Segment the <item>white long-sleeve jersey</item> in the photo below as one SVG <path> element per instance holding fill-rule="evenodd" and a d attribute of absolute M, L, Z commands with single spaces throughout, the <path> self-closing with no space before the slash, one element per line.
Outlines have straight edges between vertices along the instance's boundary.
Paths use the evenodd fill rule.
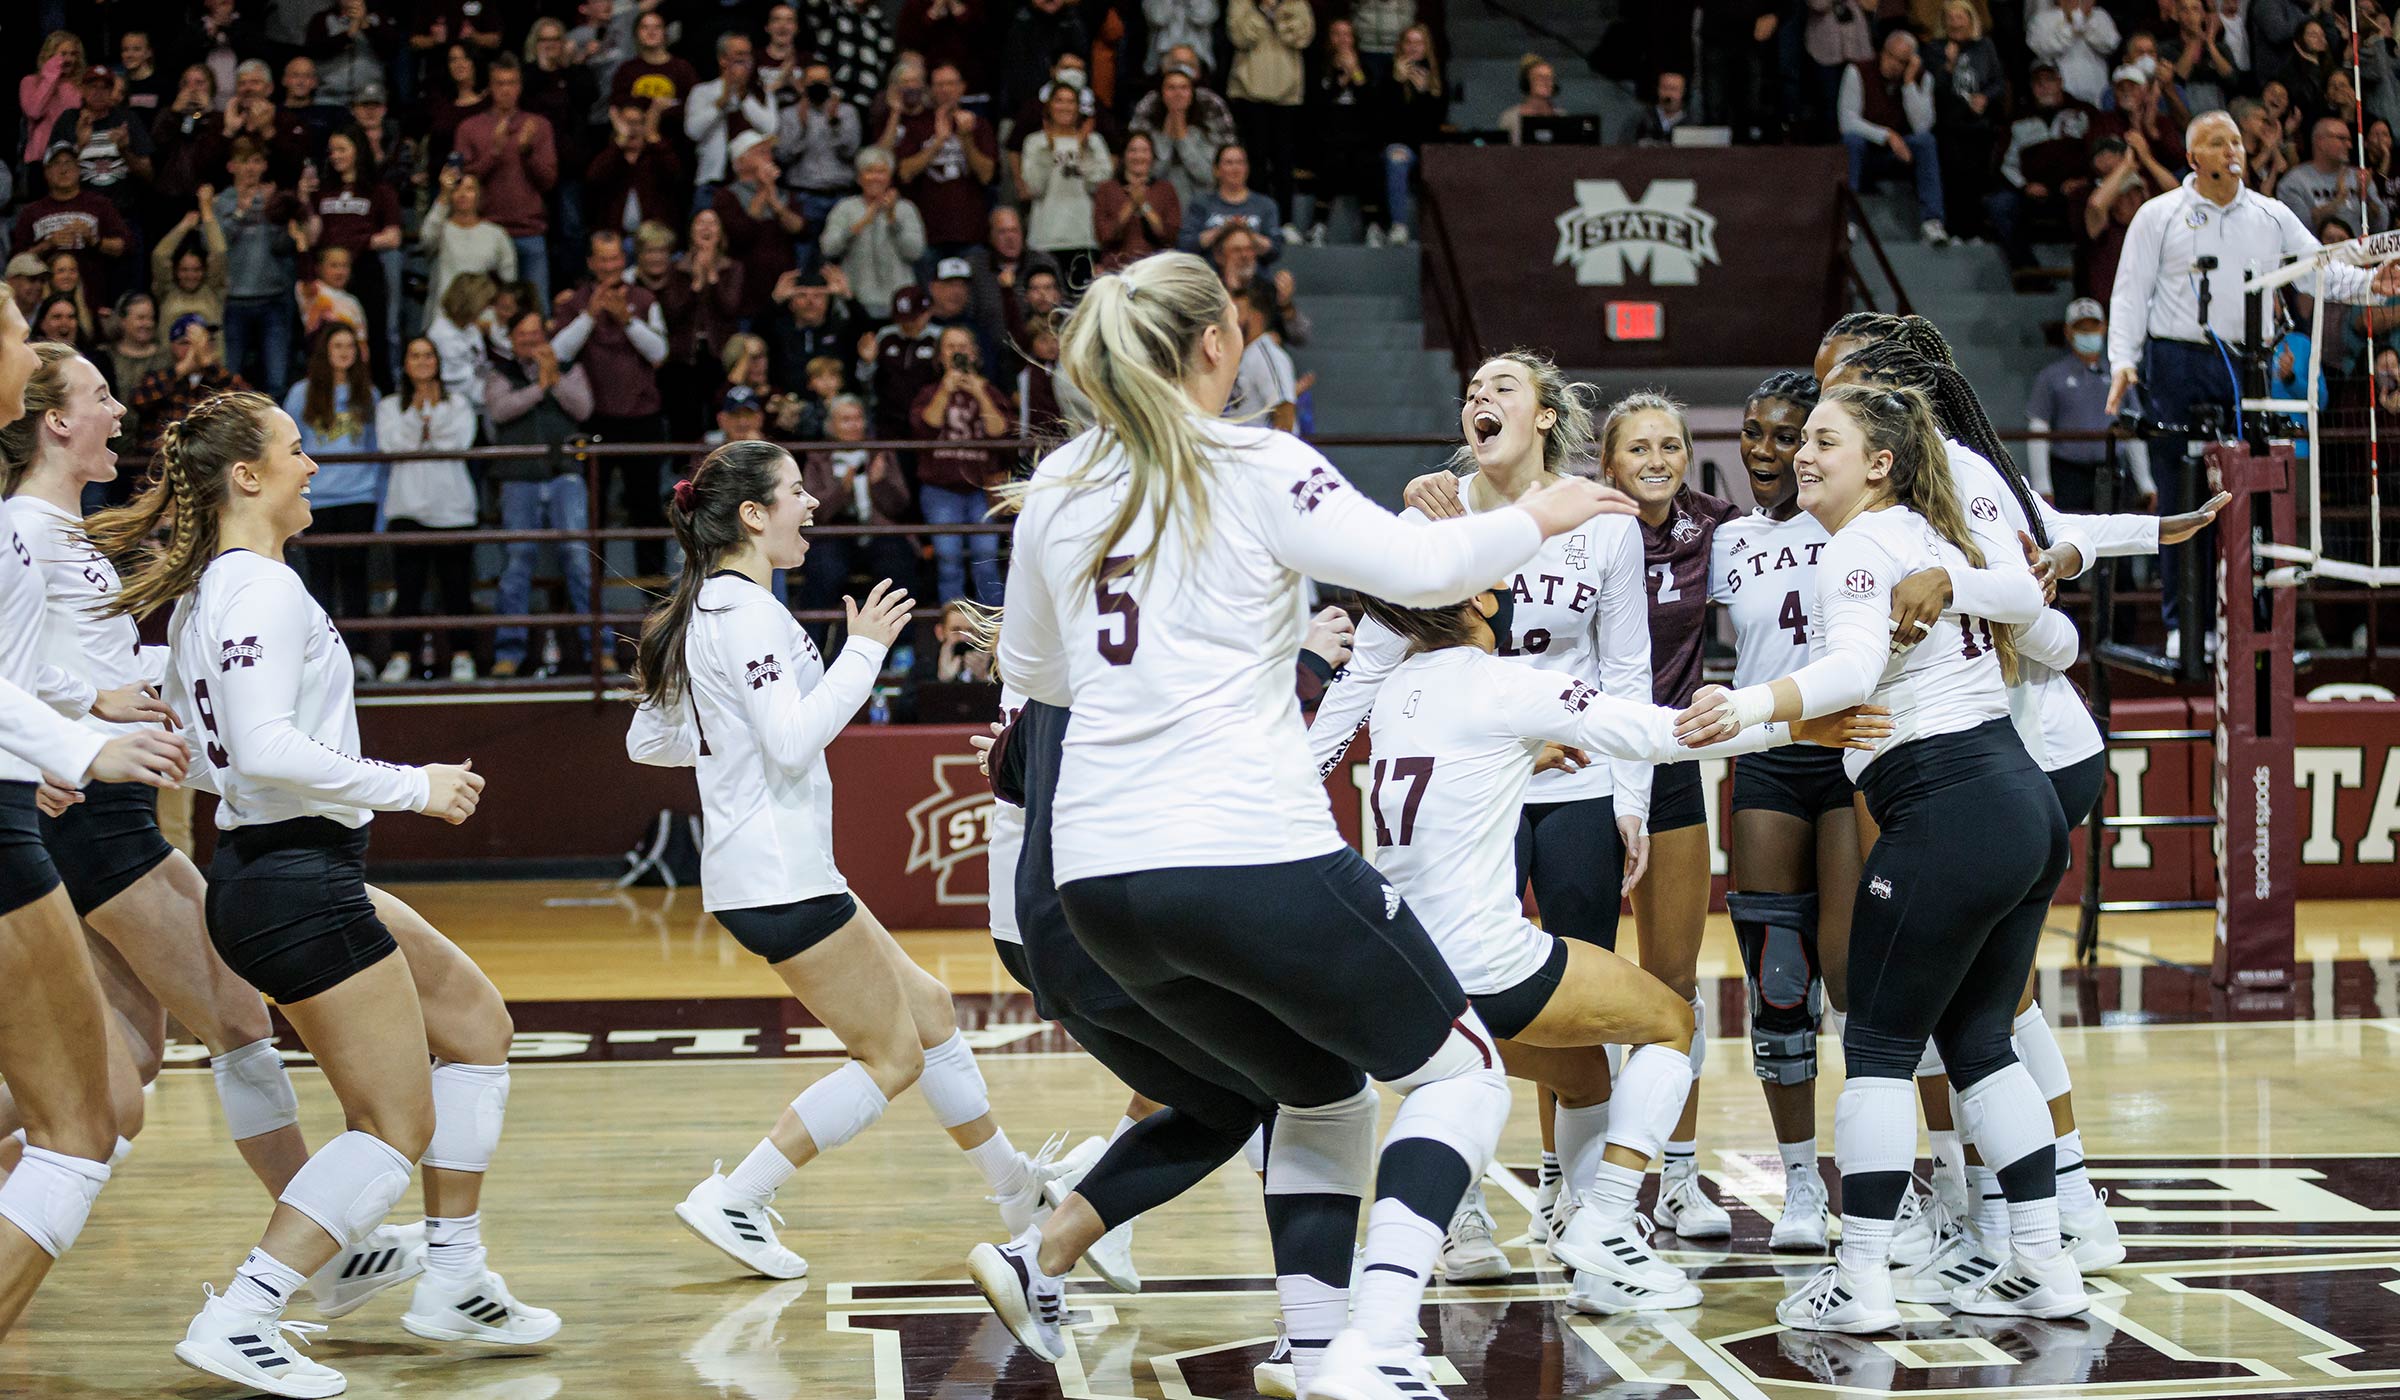
<path fill-rule="evenodd" d="M 121 590 L 121 580 L 112 562 L 99 552 L 85 535 L 80 517 L 39 498 L 21 495 L 9 498 L 4 507 L 42 575 L 47 598 L 46 661 L 95 692 L 139 684 L 164 688 L 168 648 L 141 645 L 137 626 L 129 616 L 107 616 L 105 606 Z M 108 738 L 151 726 L 112 723 L 86 713 L 79 722 Z"/>
<path fill-rule="evenodd" d="M 171 621 L 167 703 L 196 731 L 188 782 L 220 796 L 215 822 L 222 831 L 306 817 L 326 818 L 355 829 L 367 824 L 375 811 L 422 811 L 429 798 L 429 776 L 419 767 L 390 764 L 360 756 L 351 653 L 328 617 L 289 566 L 247 550 L 233 550 L 208 563 L 192 593 L 177 604 Z"/>
<path fill-rule="evenodd" d="M 1332 853 L 1343 844 L 1312 760 L 1290 677 L 1307 618 L 1303 575 L 1417 607 L 1456 603 L 1534 557 L 1542 537 L 1531 515 L 1512 509 L 1432 524 L 1406 523 L 1357 493 L 1331 463 L 1294 436 L 1190 415 L 1209 444 L 1208 528 L 1195 540 L 1172 518 L 1148 570 L 1124 573 L 1153 535 L 1146 517 L 1107 545 L 1114 572 L 1094 586 L 1090 565 L 1125 490 L 1128 466 L 1114 440 L 1090 430 L 1049 455 L 1037 472 L 1015 534 L 999 669 L 1030 698 L 1075 710 L 1064 753 L 1052 835 L 1058 881 L 1157 868 L 1281 863 Z"/>
<path fill-rule="evenodd" d="M 1895 733 L 1875 752 L 1846 751 L 1845 767 L 1854 782 L 1876 758 L 1916 739 L 1962 731 L 2011 713 L 1991 627 L 2030 624 L 2044 611 L 2040 588 L 2029 570 L 1975 569 L 1917 513 L 1898 505 L 1862 514 L 1836 533 L 1820 556 L 1809 628 L 1818 648 L 1817 658 L 1793 674 L 1809 718 L 1868 703 L 1890 709 Z M 1911 574 L 1936 566 L 1950 571 L 1960 603 L 1937 619 L 1927 638 L 1896 657 L 1891 653 L 1890 605 L 1893 586 Z M 1963 611 L 1970 592 L 1978 612 Z"/>
<path fill-rule="evenodd" d="M 1736 639 L 1735 686 L 1763 685 L 1801 669 L 1811 658 L 1809 616 L 1816 594 L 1816 568 L 1830 537 L 1820 522 L 1804 510 L 1779 523 L 1762 510 L 1719 525 L 1712 541 L 1709 599 L 1725 607 L 1733 625 Z"/>
<path fill-rule="evenodd" d="M 865 702 L 887 651 L 883 645 L 853 634 L 830 669 L 788 609 L 767 590 L 739 573 L 721 572 L 704 581 L 685 636 L 686 691 L 671 708 L 637 707 L 627 740 L 628 755 L 638 763 L 696 767 L 703 814 L 702 906 L 709 911 L 783 904 L 848 890 L 833 853 L 832 785 L 824 751 Z"/>
<path fill-rule="evenodd" d="M 1594 685 L 1607 694 L 1638 705 L 1652 698 L 1651 651 L 1641 535 L 1634 517 L 1605 516 L 1572 533 L 1544 541 L 1534 558 L 1500 581 L 1513 589 L 1511 635 L 1497 639 L 1506 658 Z M 1321 773 L 1332 771 L 1367 718 L 1384 680 L 1408 653 L 1406 641 L 1369 617 L 1358 622 L 1351 660 L 1322 697 L 1310 730 L 1310 748 Z M 1557 770 L 1535 775 L 1526 800 L 1546 804 L 1613 796 L 1616 815 L 1647 817 L 1652 776 L 1650 764 L 1611 760 L 1572 773 Z M 1403 521 L 1430 523 L 1413 507 L 1400 513 Z M 1468 477 L 1461 480 L 1461 499 L 1466 499 Z"/>
<path fill-rule="evenodd" d="M 79 784 L 107 737 L 76 724 L 73 717 L 88 710 L 93 697 L 88 685 L 78 687 L 69 676 L 47 660 L 48 606 L 44 577 L 32 550 L 15 529 L 13 512 L 0 512 L 0 781 L 34 782 L 45 773 Z"/>
<path fill-rule="evenodd" d="M 1730 741 L 1696 750 L 1677 745 L 1674 710 L 1604 694 L 1577 677 L 1515 664 L 1472 648 L 1454 647 L 1407 657 L 1385 678 L 1372 708 L 1370 801 L 1376 864 L 1416 912 L 1466 991 L 1478 996 L 1505 990 L 1539 970 L 1548 952 L 1548 938 L 1524 918 L 1514 862 L 1519 810 L 1527 795 L 1537 754 L 1545 741 L 1646 765 L 1751 752 L 1789 741 L 1784 725 L 1755 726 Z"/>

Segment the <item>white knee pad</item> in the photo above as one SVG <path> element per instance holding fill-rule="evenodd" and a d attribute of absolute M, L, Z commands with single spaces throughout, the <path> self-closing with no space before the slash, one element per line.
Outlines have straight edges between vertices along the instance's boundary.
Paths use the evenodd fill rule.
<path fill-rule="evenodd" d="M 1607 1142 L 1635 1151 L 1647 1159 L 1658 1154 L 1661 1144 L 1670 1136 L 1688 1098 L 1696 1070 L 1684 1054 L 1666 1045 L 1639 1046 L 1628 1058 L 1609 1103 Z"/>
<path fill-rule="evenodd" d="M 500 1140 L 511 1085 L 507 1065 L 486 1066 L 437 1061 L 430 1075 L 436 1123 L 422 1166 L 471 1173 L 486 1172 Z"/>
<path fill-rule="evenodd" d="M 2010 1064 L 1965 1090 L 1959 1097 L 1960 1127 L 1977 1147 L 1984 1166 L 1996 1172 L 2039 1150 L 2054 1146 L 2055 1138 L 2046 1102 L 2023 1064 Z"/>
<path fill-rule="evenodd" d="M 1447 1036 L 1430 1057 L 1415 1069 L 1393 1080 L 1384 1081 L 1403 1095 L 1440 1080 L 1487 1070 L 1497 1071 L 1500 1064 L 1493 1037 L 1473 1009 L 1469 1008 L 1454 1022 Z"/>
<path fill-rule="evenodd" d="M 923 1068 L 917 1086 L 942 1127 L 949 1130 L 974 1121 L 989 1112 L 988 1090 L 976 1060 L 960 1032 L 923 1052 Z"/>
<path fill-rule="evenodd" d="M 19 1164 L 0 1187 L 0 1216 L 18 1227 L 53 1259 L 61 1257 L 74 1243 L 99 1192 L 111 1175 L 108 1165 L 28 1145 Z"/>
<path fill-rule="evenodd" d="M 2071 1076 L 2057 1041 L 2038 1001 L 2014 1020 L 2013 1039 L 2019 1061 L 2024 1065 L 2046 1102 L 2068 1095 L 2072 1090 Z"/>
<path fill-rule="evenodd" d="M 1687 1055 L 1691 1079 L 1696 1081 L 1704 1067 L 1708 1038 L 1708 1020 L 1706 1004 L 1701 996 L 1696 993 L 1689 999 L 1694 1015 L 1694 1029 Z"/>
<path fill-rule="evenodd" d="M 1404 1100 L 1385 1140 L 1385 1148 L 1411 1137 L 1438 1141 L 1456 1151 L 1477 1178 L 1490 1163 L 1507 1119 L 1512 1098 L 1502 1070 L 1478 1068 L 1419 1085 Z"/>
<path fill-rule="evenodd" d="M 1266 1169 L 1267 1155 L 1265 1129 L 1257 1129 L 1245 1142 L 1242 1150 L 1246 1164 L 1254 1174 L 1263 1174 Z"/>
<path fill-rule="evenodd" d="M 346 1248 L 359 1242 L 375 1229 L 406 1191 L 412 1166 L 399 1150 L 375 1136 L 352 1129 L 338 1136 L 311 1155 L 278 1199 L 315 1222 Z"/>
<path fill-rule="evenodd" d="M 1928 1037 L 1920 1057 L 1915 1073 L 1917 1078 L 1929 1078 L 1946 1076 L 1946 1066 L 1932 1038 Z"/>
<path fill-rule="evenodd" d="M 213 1057 L 211 1066 L 217 1092 L 231 1136 L 237 1142 L 274 1132 L 298 1123 L 297 1095 L 273 1038 L 255 1041 Z"/>
<path fill-rule="evenodd" d="M 828 1152 L 844 1144 L 880 1120 L 889 1102 L 865 1067 L 853 1059 L 809 1086 L 790 1105 L 820 1153 Z"/>
<path fill-rule="evenodd" d="M 1266 1154 L 1265 1194 L 1319 1194 L 1363 1197 L 1371 1180 L 1380 1099 L 1373 1086 L 1362 1086 L 1356 1094 L 1331 1104 L 1307 1109 L 1279 1106 Z"/>
<path fill-rule="evenodd" d="M 1871 1077 L 1848 1079 L 1838 1099 L 1835 1126 L 1835 1152 L 1838 1169 L 1844 1176 L 1878 1172 L 1912 1172 L 1915 1158 L 1915 1098 L 1911 1080 Z"/>

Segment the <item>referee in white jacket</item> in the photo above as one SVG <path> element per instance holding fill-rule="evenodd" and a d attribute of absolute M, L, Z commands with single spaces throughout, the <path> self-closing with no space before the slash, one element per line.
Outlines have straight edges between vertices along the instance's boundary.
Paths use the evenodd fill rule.
<path fill-rule="evenodd" d="M 2138 210 L 2128 230 L 2110 305 L 2108 343 L 2111 384 L 2106 408 L 2113 418 L 2134 382 L 2144 385 L 2151 461 L 2161 516 L 2188 509 L 2182 468 L 2194 409 L 2214 403 L 2232 416 L 2243 329 L 2243 282 L 2253 269 L 2264 271 L 2322 246 L 2285 204 L 2244 186 L 2244 142 L 2230 115 L 2217 110 L 2192 119 L 2185 143 L 2193 171 L 2178 188 L 2152 198 Z M 2400 292 L 2400 264 L 2386 265 L 2371 276 L 2363 269 L 2327 264 L 2321 292 L 2338 302 L 2361 303 Z M 2170 637 L 2178 635 L 2178 546 L 2163 548 L 2164 617 Z M 2213 549 L 2213 530 L 2199 536 L 2192 547 Z"/>

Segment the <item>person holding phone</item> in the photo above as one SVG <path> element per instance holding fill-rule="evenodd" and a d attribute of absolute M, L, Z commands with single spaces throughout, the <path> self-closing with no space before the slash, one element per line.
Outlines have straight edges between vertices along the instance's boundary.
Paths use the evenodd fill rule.
<path fill-rule="evenodd" d="M 956 325 L 942 330 L 936 351 L 943 377 L 916 395 L 909 423 L 915 437 L 948 444 L 969 444 L 1006 438 L 1013 422 L 1009 397 L 983 375 L 972 329 Z M 988 510 L 987 488 L 1006 472 L 1004 457 L 985 448 L 949 445 L 924 452 L 919 464 L 920 506 L 928 524 L 974 524 L 983 522 Z M 935 535 L 938 602 L 969 596 L 965 557 L 972 552 L 976 601 L 997 606 L 1001 594 L 998 536 L 989 533 L 968 535 Z"/>

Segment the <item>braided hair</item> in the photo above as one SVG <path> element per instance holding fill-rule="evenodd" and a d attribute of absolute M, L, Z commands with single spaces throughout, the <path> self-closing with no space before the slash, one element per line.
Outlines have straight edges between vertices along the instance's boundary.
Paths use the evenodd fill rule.
<path fill-rule="evenodd" d="M 1792 370 L 1774 373 L 1758 385 L 1746 399 L 1746 407 L 1753 407 L 1760 403 L 1773 400 L 1791 403 L 1805 413 L 1815 407 L 1820 397 L 1820 387 L 1813 375 L 1805 371 Z"/>
<path fill-rule="evenodd" d="M 1947 345 L 1923 318 L 1908 318 L 1921 324 L 1924 332 L 1906 331 L 1892 338 L 1867 342 L 1843 361 L 1843 369 L 1880 384 L 1922 390 L 1930 399 L 1944 434 L 1963 443 L 1993 463 L 2017 501 L 2038 544 L 2046 548 L 2050 542 L 2036 496 L 1992 426 L 1971 386 L 1944 354 L 1928 354 L 1921 346 L 1930 343 L 1947 352 Z"/>
<path fill-rule="evenodd" d="M 128 505 L 93 515 L 86 523 L 87 537 L 104 556 L 120 560 L 140 555 L 138 564 L 124 575 L 123 588 L 106 604 L 106 615 L 143 616 L 188 594 L 217 553 L 219 518 L 229 499 L 227 477 L 236 462 L 261 462 L 270 450 L 271 416 L 278 406 L 265 395 L 245 391 L 214 394 L 164 429 L 157 448 L 155 476 Z M 146 553 L 149 539 L 164 520 L 170 531 L 165 549 Z"/>

